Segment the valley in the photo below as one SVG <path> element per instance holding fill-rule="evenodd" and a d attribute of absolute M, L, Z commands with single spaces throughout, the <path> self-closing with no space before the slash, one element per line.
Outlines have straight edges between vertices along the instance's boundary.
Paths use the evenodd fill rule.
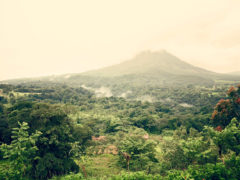
<path fill-rule="evenodd" d="M 132 59 L 123 63 L 102 69 L 78 74 L 71 74 L 47 77 L 2 81 L 0 85 L 1 92 L 0 97 L 0 142 L 2 143 L 0 151 L 0 176 L 12 179 L 110 179 L 114 180 L 133 179 L 202 179 L 226 178 L 238 179 L 240 175 L 238 170 L 239 166 L 239 120 L 240 76 L 214 73 L 191 65 L 164 51 L 157 52 L 143 52 Z M 21 161 L 9 152 L 19 151 L 16 142 L 24 149 L 33 147 L 32 151 L 24 151 L 16 157 L 26 159 Z M 26 132 L 24 141 L 16 141 L 15 138 L 23 139 L 21 132 Z M 15 131 L 19 132 L 16 136 L 12 136 Z"/>

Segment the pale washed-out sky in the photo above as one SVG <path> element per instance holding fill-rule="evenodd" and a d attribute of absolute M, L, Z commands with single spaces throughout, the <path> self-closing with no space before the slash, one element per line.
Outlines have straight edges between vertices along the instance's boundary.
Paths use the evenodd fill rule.
<path fill-rule="evenodd" d="M 0 0 L 0 80 L 12 78 L 31 77 L 47 75 L 81 72 L 106 66 L 118 63 L 129 59 L 141 51 L 146 50 L 158 50 L 163 49 L 194 65 L 218 72 L 223 72 L 240 71 L 240 0 Z"/>

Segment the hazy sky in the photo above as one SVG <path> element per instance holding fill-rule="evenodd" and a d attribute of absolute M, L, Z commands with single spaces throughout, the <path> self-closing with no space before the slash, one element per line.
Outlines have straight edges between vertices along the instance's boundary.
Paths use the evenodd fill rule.
<path fill-rule="evenodd" d="M 142 50 L 155 50 L 164 49 L 177 56 L 183 60 L 207 69 L 219 72 L 240 71 L 240 0 L 94 0 L 0 0 L 0 80 L 11 78 L 47 75 L 76 72 L 80 72 L 105 66 L 115 64 L 132 57 Z"/>

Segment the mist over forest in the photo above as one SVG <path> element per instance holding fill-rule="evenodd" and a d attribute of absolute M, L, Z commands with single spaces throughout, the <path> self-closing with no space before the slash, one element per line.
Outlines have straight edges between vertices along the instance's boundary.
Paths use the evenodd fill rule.
<path fill-rule="evenodd" d="M 107 0 L 97 1 L 67 1 L 63 0 L 39 1 L 12 1 L 2 0 L 0 4 L 0 93 L 0 180 L 113 180 L 240 180 L 240 57 L 239 34 L 240 2 L 233 0 L 210 0 L 192 1 L 186 0 L 111 1 Z"/>
<path fill-rule="evenodd" d="M 0 171 L 2 179 L 124 179 L 239 179 L 239 150 L 240 90 L 239 84 L 240 78 L 239 74 L 220 74 L 203 69 L 184 62 L 175 56 L 165 51 L 144 51 L 131 59 L 119 64 L 97 70 L 81 73 L 2 81 L 0 85 L 1 116 L 0 120 L 1 136 L 1 158 Z"/>

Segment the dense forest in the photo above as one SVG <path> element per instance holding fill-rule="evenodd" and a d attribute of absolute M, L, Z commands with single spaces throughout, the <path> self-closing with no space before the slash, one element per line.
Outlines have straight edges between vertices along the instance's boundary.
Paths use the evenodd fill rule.
<path fill-rule="evenodd" d="M 194 85 L 157 87 L 151 86 L 140 88 L 132 86 L 134 92 L 125 97 L 99 95 L 94 89 L 83 87 L 70 86 L 66 83 L 41 81 L 14 84 L 0 84 L 0 179 L 110 179 L 114 180 L 129 179 L 200 179 L 240 179 L 240 128 L 239 124 L 240 116 L 240 88 L 235 81 L 220 81 L 213 86 L 199 86 Z"/>
<path fill-rule="evenodd" d="M 81 0 L 0 0 L 0 170 L 0 180 L 240 180 L 240 19 L 240 0 L 125 0 L 97 0 L 93 1 Z"/>

